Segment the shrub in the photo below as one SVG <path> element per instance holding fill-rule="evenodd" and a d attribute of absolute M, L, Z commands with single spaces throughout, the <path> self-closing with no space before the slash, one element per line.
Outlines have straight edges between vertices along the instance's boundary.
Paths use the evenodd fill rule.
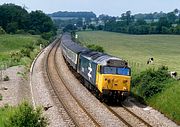
<path fill-rule="evenodd" d="M 2 34 L 6 34 L 5 30 L 0 26 L 0 36 Z"/>
<path fill-rule="evenodd" d="M 35 43 L 38 47 L 41 43 L 42 45 L 43 46 L 47 46 L 48 45 L 48 41 L 46 41 L 42 39 L 38 39 Z"/>
<path fill-rule="evenodd" d="M 133 76 L 132 83 L 132 87 L 134 87 L 135 93 L 136 94 L 141 97 L 145 99 L 150 97 L 162 91 L 164 87 L 164 84 L 170 80 L 171 78 L 169 74 L 168 73 L 168 68 L 164 66 L 161 67 L 156 70 L 154 69 L 149 69 L 145 71 L 140 73 L 140 74 L 135 76 L 134 78 Z"/>
<path fill-rule="evenodd" d="M 35 47 L 31 44 L 27 44 L 27 46 L 26 44 L 22 50 L 21 48 L 21 52 L 20 50 L 22 56 L 30 57 L 31 50 L 32 51 L 33 51 Z"/>
<path fill-rule="evenodd" d="M 53 33 L 52 32 L 49 32 L 41 34 L 41 37 L 46 40 L 49 40 L 53 35 Z"/>
<path fill-rule="evenodd" d="M 11 53 L 9 54 L 13 62 L 17 63 L 18 62 L 19 62 L 22 56 L 22 54 L 18 51 L 11 51 L 13 52 L 9 52 Z"/>
<path fill-rule="evenodd" d="M 104 51 L 103 47 L 93 44 L 89 45 L 86 46 L 91 50 L 100 52 L 104 52 Z"/>
<path fill-rule="evenodd" d="M 4 79 L 2 80 L 6 81 L 9 81 L 9 76 L 5 75 Z"/>
<path fill-rule="evenodd" d="M 5 124 L 6 127 L 46 127 L 48 125 L 47 120 L 46 118 L 42 116 L 42 112 L 41 108 L 39 108 L 33 109 L 33 106 L 29 104 L 26 102 L 23 103 L 16 108 L 14 112 L 7 120 Z"/>

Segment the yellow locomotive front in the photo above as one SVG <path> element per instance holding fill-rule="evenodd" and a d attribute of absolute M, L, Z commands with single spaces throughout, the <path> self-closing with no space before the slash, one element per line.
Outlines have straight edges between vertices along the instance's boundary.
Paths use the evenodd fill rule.
<path fill-rule="evenodd" d="M 96 84 L 98 89 L 103 96 L 108 96 L 106 97 L 112 96 L 116 98 L 125 98 L 129 95 L 130 89 L 131 75 L 131 71 L 129 67 L 127 67 L 127 63 L 122 66 L 122 63 L 121 65 L 117 64 L 99 65 L 98 65 L 97 69 L 96 80 Z"/>

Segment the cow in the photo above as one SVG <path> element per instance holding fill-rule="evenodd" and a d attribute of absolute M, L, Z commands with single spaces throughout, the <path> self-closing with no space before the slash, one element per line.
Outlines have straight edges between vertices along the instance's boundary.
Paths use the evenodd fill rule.
<path fill-rule="evenodd" d="M 176 71 L 172 71 L 171 70 L 170 75 L 172 78 L 176 78 L 177 76 L 177 72 Z"/>
<path fill-rule="evenodd" d="M 153 59 L 152 57 L 148 59 L 147 64 L 152 64 L 154 61 L 154 57 Z"/>

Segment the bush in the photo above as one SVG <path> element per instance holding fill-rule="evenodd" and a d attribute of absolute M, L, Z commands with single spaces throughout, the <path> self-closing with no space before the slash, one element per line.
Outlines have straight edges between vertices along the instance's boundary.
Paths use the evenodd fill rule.
<path fill-rule="evenodd" d="M 46 118 L 42 116 L 42 112 L 41 108 L 39 108 L 33 109 L 33 106 L 29 104 L 26 102 L 23 103 L 16 108 L 15 109 L 14 113 L 8 118 L 5 124 L 6 127 L 46 127 L 48 125 L 47 120 Z"/>
<path fill-rule="evenodd" d="M 9 81 L 9 76 L 5 75 L 4 79 L 2 80 L 5 81 Z"/>
<path fill-rule="evenodd" d="M 87 45 L 87 47 L 91 50 L 100 52 L 104 52 L 104 51 L 103 47 L 97 45 L 91 44 L 92 45 Z"/>
<path fill-rule="evenodd" d="M 21 52 L 17 51 L 12 51 L 14 52 L 10 52 L 10 54 L 9 54 L 11 58 L 14 63 L 18 63 L 20 60 L 22 56 Z"/>
<path fill-rule="evenodd" d="M 52 32 L 49 32 L 41 34 L 41 37 L 46 40 L 49 40 L 53 35 L 53 33 Z"/>
<path fill-rule="evenodd" d="M 170 80 L 171 78 L 169 74 L 168 73 L 168 68 L 164 66 L 161 67 L 156 70 L 154 69 L 149 69 L 145 71 L 140 73 L 140 74 L 135 76 L 134 78 L 133 76 L 132 82 L 132 86 L 134 90 L 133 92 L 137 95 L 145 99 L 150 97 L 162 91 L 164 87 L 164 84 Z"/>
<path fill-rule="evenodd" d="M 0 36 L 2 34 L 6 34 L 5 30 L 0 26 Z"/>

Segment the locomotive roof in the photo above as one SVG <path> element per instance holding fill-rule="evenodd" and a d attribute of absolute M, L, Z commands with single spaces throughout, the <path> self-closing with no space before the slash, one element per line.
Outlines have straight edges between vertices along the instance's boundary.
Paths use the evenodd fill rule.
<path fill-rule="evenodd" d="M 73 41 L 72 40 L 71 35 L 68 33 L 67 33 L 63 35 L 61 39 L 61 43 L 64 45 L 66 45 L 64 46 L 76 53 L 85 52 L 85 51 L 89 51 L 89 49 L 82 46 L 81 46 L 75 42 Z"/>
<path fill-rule="evenodd" d="M 96 63 L 103 65 L 107 65 L 108 63 L 108 61 L 118 61 L 125 62 L 125 61 L 121 59 L 107 54 L 99 52 L 91 51 L 87 52 L 81 54 L 87 59 L 92 60 Z"/>

